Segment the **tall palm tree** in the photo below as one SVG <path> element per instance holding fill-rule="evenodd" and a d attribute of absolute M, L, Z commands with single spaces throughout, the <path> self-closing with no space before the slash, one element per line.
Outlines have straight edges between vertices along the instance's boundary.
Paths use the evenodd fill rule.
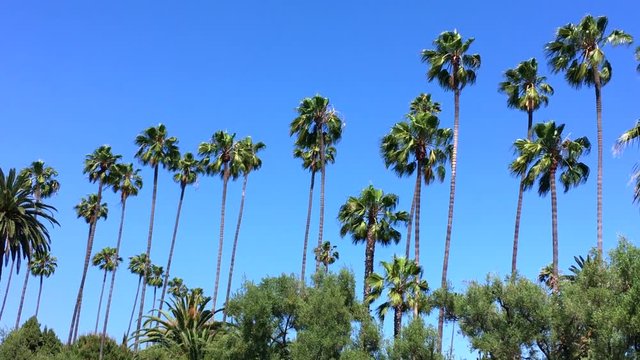
<path fill-rule="evenodd" d="M 122 258 L 118 256 L 116 249 L 111 247 L 104 247 L 101 251 L 94 255 L 92 261 L 92 265 L 97 267 L 104 272 L 103 280 L 101 289 L 94 333 L 97 333 L 98 329 L 98 325 L 100 317 L 101 308 L 105 285 L 106 284 L 107 274 L 114 271 L 122 260 Z"/>
<path fill-rule="evenodd" d="M 455 30 L 441 33 L 433 43 L 435 49 L 422 50 L 422 61 L 430 65 L 426 75 L 429 81 L 437 80 L 440 86 L 446 91 L 454 91 L 454 114 L 453 147 L 451 159 L 451 171 L 450 194 L 447 227 L 446 233 L 441 288 L 447 287 L 447 278 L 455 196 L 459 123 L 459 108 L 461 91 L 468 85 L 474 84 L 476 79 L 476 72 L 481 64 L 481 58 L 479 54 L 467 54 L 468 51 L 475 38 L 465 39 Z M 441 308 L 439 313 L 438 328 L 438 353 L 442 348 L 442 335 L 445 309 Z"/>
<path fill-rule="evenodd" d="M 313 195 L 315 182 L 315 175 L 320 169 L 320 151 L 319 145 L 315 144 L 310 147 L 297 145 L 294 149 L 294 158 L 298 158 L 302 160 L 302 165 L 304 169 L 308 169 L 311 174 L 308 203 L 307 215 L 303 247 L 301 274 L 301 281 L 303 285 L 305 281 L 306 265 L 307 252 L 312 210 Z M 336 151 L 335 147 L 325 143 L 325 164 L 331 164 L 335 162 L 335 155 Z"/>
<path fill-rule="evenodd" d="M 321 178 L 319 227 L 318 240 L 317 246 L 321 245 L 323 238 L 324 212 L 325 202 L 325 185 L 326 173 L 325 144 L 332 145 L 338 142 L 342 135 L 342 131 L 343 123 L 337 112 L 330 104 L 329 99 L 316 94 L 314 97 L 303 99 L 296 110 L 298 115 L 290 125 L 290 136 L 296 135 L 295 147 L 312 148 L 317 145 L 319 152 Z M 316 261 L 316 271 L 319 267 L 320 263 Z"/>
<path fill-rule="evenodd" d="M 625 132 L 617 139 L 614 151 L 619 152 L 625 147 L 633 143 L 634 143 L 640 139 L 640 120 L 637 120 L 636 124 L 630 129 Z M 632 178 L 635 182 L 633 202 L 638 204 L 640 201 L 640 172 L 637 163 L 635 167 L 636 170 L 632 176 Z"/>
<path fill-rule="evenodd" d="M 87 223 L 89 224 L 89 232 L 88 236 L 82 275 L 71 322 L 68 340 L 69 345 L 77 336 L 81 311 L 83 292 L 91 256 L 97 221 L 101 214 L 102 194 L 104 188 L 110 186 L 116 162 L 121 158 L 121 155 L 112 154 L 111 147 L 107 145 L 102 145 L 92 153 L 85 156 L 83 173 L 88 175 L 90 182 L 94 183 L 98 182 L 98 191 L 93 200 L 90 196 L 91 203 L 94 207 L 93 212 L 88 209 L 83 209 L 85 215 L 89 216 Z M 106 220 L 106 210 L 104 214 Z M 79 218 L 82 215 L 78 214 Z"/>
<path fill-rule="evenodd" d="M 532 187 L 536 179 L 538 179 L 538 192 L 542 197 L 551 191 L 552 221 L 553 273 L 554 278 L 558 280 L 558 247 L 556 175 L 560 172 L 560 181 L 566 193 L 570 188 L 586 182 L 589 172 L 588 166 L 579 161 L 580 156 L 589 152 L 591 147 L 589 140 L 585 136 L 572 141 L 567 138 L 563 139 L 562 135 L 564 124 L 556 126 L 555 122 L 551 121 L 546 123 L 539 123 L 534 126 L 534 139 L 517 139 L 514 144 L 518 157 L 511 163 L 510 168 L 513 174 L 520 176 L 525 175 L 524 180 L 525 190 Z M 558 290 L 556 281 L 554 291 Z"/>
<path fill-rule="evenodd" d="M 174 181 L 180 185 L 180 195 L 177 208 L 177 211 L 170 248 L 167 264 L 166 276 L 163 283 L 158 314 L 159 315 L 162 310 L 169 279 L 172 260 L 177 234 L 181 211 L 183 201 L 186 187 L 196 182 L 198 176 L 203 170 L 201 162 L 199 160 L 195 159 L 192 153 L 188 152 L 178 161 L 176 170 L 178 171 L 174 175 Z"/>
<path fill-rule="evenodd" d="M 44 253 L 36 253 L 33 259 L 30 264 L 30 273 L 34 276 L 39 277 L 39 288 L 37 300 L 37 304 L 35 314 L 36 319 L 39 312 L 39 308 L 43 284 L 43 277 L 49 278 L 54 273 L 57 266 L 57 258 L 52 256 L 48 251 Z"/>
<path fill-rule="evenodd" d="M 376 243 L 386 246 L 393 242 L 398 243 L 401 237 L 400 232 L 393 227 L 398 224 L 407 223 L 410 215 L 404 211 L 394 211 L 398 203 L 398 197 L 394 194 L 386 194 L 381 190 L 370 185 L 361 191 L 360 197 L 349 197 L 345 204 L 339 208 L 338 219 L 341 224 L 340 235 L 343 237 L 350 233 L 354 244 L 365 242 L 365 263 L 363 299 L 366 299 L 369 294 L 370 290 L 366 280 L 373 272 L 374 256 Z"/>
<path fill-rule="evenodd" d="M 153 287 L 153 296 L 152 309 L 154 309 L 156 305 L 157 289 L 163 286 L 163 282 L 164 272 L 163 267 L 152 264 L 147 274 L 147 282 L 146 280 L 147 285 Z"/>
<path fill-rule="evenodd" d="M 184 283 L 183 279 L 182 278 L 174 277 L 173 279 L 168 282 L 168 293 L 175 297 L 177 297 L 186 296 L 188 289 Z"/>
<path fill-rule="evenodd" d="M 546 44 L 545 49 L 551 69 L 554 73 L 565 71 L 565 78 L 572 87 L 579 88 L 584 85 L 594 87 L 596 102 L 597 138 L 598 156 L 597 179 L 597 247 L 600 258 L 602 254 L 602 151 L 603 147 L 602 136 L 602 107 L 601 88 L 608 83 L 611 77 L 611 65 L 607 59 L 603 50 L 604 46 L 609 45 L 614 46 L 624 44 L 630 44 L 633 40 L 631 36 L 620 30 L 614 30 L 607 35 L 606 31 L 608 20 L 606 16 L 594 17 L 588 14 L 577 24 L 570 23 L 557 29 L 555 40 Z"/>
<path fill-rule="evenodd" d="M 546 106 L 548 103 L 548 95 L 552 95 L 554 91 L 552 87 L 546 82 L 546 77 L 538 75 L 538 66 L 535 57 L 518 64 L 515 68 L 507 70 L 504 74 L 504 81 L 499 84 L 499 91 L 507 95 L 507 107 L 517 109 L 526 112 L 528 116 L 527 135 L 527 139 L 532 139 L 533 112 L 542 105 Z M 517 268 L 517 258 L 519 231 L 524 188 L 523 180 L 520 181 L 515 224 L 512 257 L 512 277 L 514 280 Z"/>
<path fill-rule="evenodd" d="M 136 137 L 135 143 L 138 147 L 135 157 L 144 165 L 150 166 L 153 170 L 153 185 L 149 226 L 146 251 L 147 259 L 149 259 L 151 250 L 153 233 L 159 167 L 161 166 L 165 169 L 173 170 L 180 157 L 177 138 L 168 136 L 165 125 L 161 124 L 154 127 L 149 127 Z M 142 322 L 146 290 L 146 276 L 142 276 L 143 282 L 137 325 L 137 332 L 141 328 Z M 137 336 L 133 347 L 137 352 L 138 346 L 138 339 Z"/>
<path fill-rule="evenodd" d="M 377 307 L 376 312 L 382 322 L 389 309 L 394 309 L 394 338 L 398 338 L 400 334 L 402 318 L 403 314 L 411 310 L 415 295 L 422 296 L 428 291 L 428 286 L 426 280 L 422 280 L 422 269 L 415 261 L 401 257 L 394 257 L 391 262 L 380 262 L 386 272 L 382 275 L 374 273 L 366 280 L 371 289 L 371 294 L 364 300 L 369 304 L 377 299 L 381 296 L 385 289 L 387 290 L 387 300 Z"/>
<path fill-rule="evenodd" d="M 328 241 L 324 241 L 322 245 L 314 249 L 315 259 L 324 265 L 325 272 L 328 272 L 328 266 L 334 262 L 339 259 L 339 252 L 336 250 L 337 246 L 333 245 Z"/>
<path fill-rule="evenodd" d="M 138 284 L 135 299 L 134 297 L 134 302 L 126 335 L 126 338 L 128 338 L 130 333 L 133 320 L 138 299 L 143 278 L 147 272 L 150 262 L 146 253 L 142 253 L 135 256 L 129 257 L 129 263 L 128 268 L 131 273 L 138 276 Z"/>
<path fill-rule="evenodd" d="M 212 306 L 216 307 L 223 248 L 227 186 L 230 179 L 236 180 L 239 175 L 239 166 L 240 162 L 239 155 L 237 151 L 237 143 L 235 140 L 235 133 L 230 134 L 225 131 L 217 131 L 212 136 L 209 142 L 202 142 L 199 146 L 199 155 L 201 155 L 206 175 L 220 175 L 223 182 L 221 206 L 219 239 L 217 260 L 216 265 L 216 272 L 213 301 Z"/>
<path fill-rule="evenodd" d="M 241 199 L 236 227 L 235 231 L 231 257 L 230 262 L 229 273 L 225 298 L 223 316 L 223 324 L 226 320 L 227 313 L 226 308 L 229 300 L 233 275 L 235 262 L 236 253 L 245 200 L 246 190 L 249 174 L 254 171 L 259 169 L 262 165 L 262 161 L 258 156 L 258 152 L 262 151 L 267 146 L 261 142 L 253 143 L 251 137 L 247 137 L 239 141 L 237 151 L 239 154 L 238 170 L 243 176 L 243 181 Z"/>
<path fill-rule="evenodd" d="M 126 204 L 129 197 L 133 196 L 137 196 L 143 185 L 142 177 L 139 174 L 140 170 L 135 168 L 131 162 L 127 164 L 116 164 L 116 170 L 112 179 L 112 187 L 113 191 L 120 194 L 121 214 L 116 247 L 116 257 L 120 258 L 120 252 L 126 208 Z M 99 360 L 102 360 L 104 355 L 104 347 L 114 287 L 117 269 L 117 266 L 111 273 L 111 279 L 109 292 L 106 305 L 104 322 L 101 336 L 101 340 Z"/>
<path fill-rule="evenodd" d="M 31 165 L 21 171 L 21 175 L 28 179 L 28 186 L 32 193 L 37 204 L 39 204 L 42 199 L 49 198 L 58 191 L 60 186 L 59 182 L 55 179 L 58 175 L 57 171 L 53 168 L 45 165 L 45 163 L 41 160 L 31 162 Z M 27 288 L 30 272 L 31 271 L 25 271 L 25 276 L 16 322 L 16 328 L 19 326 Z M 29 263 L 27 267 L 31 267 Z"/>
<path fill-rule="evenodd" d="M 445 165 L 450 156 L 452 131 L 448 128 L 440 128 L 438 118 L 434 114 L 426 112 L 417 112 L 413 114 L 407 114 L 406 121 L 397 123 L 392 127 L 389 133 L 383 137 L 381 144 L 381 154 L 387 168 L 391 167 L 398 176 L 411 176 L 415 171 L 416 177 L 412 203 L 415 238 L 415 259 L 419 264 L 420 254 L 420 218 L 421 190 L 423 181 L 427 186 L 437 180 L 443 182 L 446 170 Z"/>

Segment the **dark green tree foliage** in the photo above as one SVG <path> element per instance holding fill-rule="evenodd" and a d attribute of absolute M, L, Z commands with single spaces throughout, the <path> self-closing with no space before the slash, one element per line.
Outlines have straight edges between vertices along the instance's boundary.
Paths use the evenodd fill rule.
<path fill-rule="evenodd" d="M 89 335 L 80 336 L 68 350 L 64 352 L 65 359 L 98 359 L 100 351 L 101 339 L 100 335 L 91 334 Z M 106 338 L 104 344 L 103 355 L 103 359 L 108 360 L 129 360 L 133 358 L 131 352 L 126 348 L 120 347 L 112 338 Z"/>
<path fill-rule="evenodd" d="M 61 351 L 62 345 L 58 338 L 52 330 L 45 329 L 41 332 L 40 325 L 34 316 L 24 323 L 22 327 L 9 333 L 0 346 L 0 359 L 25 360 L 33 360 L 36 356 L 44 358 L 55 355 Z"/>
<path fill-rule="evenodd" d="M 435 329 L 429 326 L 426 326 L 421 318 L 415 318 L 407 326 L 402 329 L 400 338 L 394 341 L 393 345 L 387 350 L 389 360 L 403 360 L 407 359 L 416 360 L 440 360 L 444 358 L 436 351 L 437 339 L 437 333 Z"/>

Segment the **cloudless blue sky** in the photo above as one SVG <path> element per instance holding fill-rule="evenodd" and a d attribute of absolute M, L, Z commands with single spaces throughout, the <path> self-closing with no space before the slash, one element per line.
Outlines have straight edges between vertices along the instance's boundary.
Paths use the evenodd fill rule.
<path fill-rule="evenodd" d="M 419 55 L 442 31 L 456 29 L 465 37 L 476 37 L 470 50 L 483 56 L 476 84 L 462 91 L 457 192 L 449 272 L 452 285 L 460 291 L 471 280 L 483 280 L 487 273 L 503 275 L 509 273 L 518 182 L 506 169 L 513 157 L 512 141 L 526 134 L 526 114 L 507 108 L 505 96 L 496 91 L 504 71 L 531 57 L 539 58 L 540 71 L 557 90 L 548 107 L 535 113 L 535 120 L 565 123 L 569 137 L 589 136 L 595 148 L 585 160 L 594 170 L 587 184 L 559 196 L 560 268 L 571 266 L 574 255 L 585 254 L 596 244 L 596 137 L 594 89 L 569 89 L 561 75 L 550 75 L 542 49 L 560 25 L 578 21 L 586 14 L 609 16 L 609 31 L 618 28 L 640 38 L 637 1 L 444 2 L 418 1 L 266 1 L 223 2 L 113 1 L 99 3 L 79 1 L 38 2 L 10 1 L 0 2 L 0 167 L 5 170 L 41 159 L 59 171 L 60 193 L 52 199 L 61 226 L 52 229 L 52 251 L 60 264 L 55 276 L 45 281 L 40 320 L 66 339 L 84 258 L 87 226 L 72 210 L 81 197 L 98 190 L 81 172 L 85 155 L 107 143 L 127 161 L 135 162 L 133 138 L 146 127 L 163 123 L 178 140 L 181 151 L 197 151 L 197 145 L 221 129 L 267 143 L 262 169 L 250 176 L 233 286 L 236 290 L 244 279 L 258 281 L 264 276 L 299 272 L 310 175 L 292 155 L 292 141 L 287 131 L 300 99 L 317 94 L 327 96 L 346 122 L 336 160 L 327 170 L 325 238 L 338 246 L 341 258 L 333 268 L 347 267 L 353 270 L 361 293 L 365 247 L 339 237 L 336 216 L 340 204 L 369 184 L 400 195 L 400 209 L 410 209 L 413 179 L 400 179 L 385 168 L 379 154 L 379 140 L 407 112 L 409 102 L 421 92 L 429 92 L 442 104 L 441 125 L 453 126 L 453 95 L 428 82 Z M 626 234 L 634 243 L 639 237 L 637 207 L 633 205 L 629 176 L 638 154 L 635 146 L 616 158 L 610 150 L 616 138 L 640 117 L 637 104 L 640 82 L 631 47 L 605 49 L 613 68 L 613 80 L 603 89 L 604 157 L 604 248 L 614 248 L 618 234 Z M 171 276 L 181 276 L 189 287 L 202 287 L 211 295 L 215 274 L 221 190 L 220 178 L 204 177 L 187 190 Z M 551 260 L 550 199 L 529 191 L 524 198 L 519 265 L 522 274 L 532 278 Z M 432 289 L 440 284 L 449 189 L 446 181 L 423 190 L 421 230 L 421 263 Z M 169 173 L 161 171 L 151 261 L 165 266 L 179 192 Z M 145 188 L 129 201 L 121 254 L 125 258 L 145 251 L 152 183 L 152 170 L 144 167 Z M 123 264 L 118 273 L 109 333 L 119 340 L 126 329 L 137 282 Z M 93 329 L 101 280 L 98 269 L 90 268 L 85 291 L 80 333 Z M 110 207 L 109 220 L 98 223 L 94 251 L 115 244 L 119 214 L 118 197 L 110 192 L 104 196 Z M 224 290 L 241 185 L 239 181 L 229 187 L 221 294 Z M 1 326 L 10 328 L 14 324 L 23 276 L 15 277 Z M 38 281 L 32 278 L 22 319 L 34 313 Z M 404 251 L 402 245 L 376 249 L 376 264 Z M 317 206 L 311 233 L 312 244 L 317 236 Z M 458 341 L 458 354 L 466 354 L 466 342 Z M 8 272 L 3 274 L 0 291 L 3 295 Z"/>

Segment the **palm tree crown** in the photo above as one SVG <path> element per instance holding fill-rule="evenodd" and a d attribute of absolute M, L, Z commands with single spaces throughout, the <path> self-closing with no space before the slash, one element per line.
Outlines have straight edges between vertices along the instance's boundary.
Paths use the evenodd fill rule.
<path fill-rule="evenodd" d="M 36 201 L 39 201 L 43 198 L 48 198 L 59 190 L 60 186 L 59 182 L 54 178 L 58 176 L 58 172 L 53 168 L 45 165 L 43 161 L 40 160 L 32 162 L 30 167 L 26 168 L 21 171 L 21 175 L 25 176 L 28 180 L 28 185 L 32 191 Z"/>
<path fill-rule="evenodd" d="M 333 245 L 328 241 L 324 241 L 322 245 L 314 249 L 314 253 L 317 261 L 323 264 L 325 271 L 328 271 L 328 266 L 334 262 L 339 259 L 339 252 L 336 250 L 337 246 Z"/>
<path fill-rule="evenodd" d="M 78 218 L 83 218 L 89 225 L 92 220 L 97 208 L 97 215 L 95 216 L 95 220 L 103 219 L 107 219 L 108 213 L 108 209 L 106 201 L 98 205 L 98 196 L 95 194 L 89 194 L 87 198 L 82 197 L 80 203 L 74 206 L 75 211 Z"/>
<path fill-rule="evenodd" d="M 57 258 L 52 256 L 49 252 L 44 252 L 42 253 L 36 253 L 31 261 L 30 266 L 30 270 L 32 275 L 38 277 L 50 277 L 55 271 L 57 267 Z"/>
<path fill-rule="evenodd" d="M 507 103 L 508 107 L 521 110 L 527 112 L 536 110 L 542 105 L 546 106 L 548 103 L 548 95 L 553 95 L 554 90 L 546 81 L 546 76 L 538 76 L 538 65 L 535 57 L 518 64 L 515 68 L 507 70 L 504 74 L 504 81 L 499 84 L 499 91 L 507 95 Z"/>
<path fill-rule="evenodd" d="M 139 159 L 143 165 L 149 165 L 153 167 L 160 165 L 164 168 L 173 169 L 179 156 L 178 141 L 176 137 L 169 137 L 166 128 L 164 124 L 160 124 L 155 127 L 150 127 L 145 130 L 135 138 L 135 143 L 138 147 L 135 157 Z"/>
<path fill-rule="evenodd" d="M 198 148 L 198 153 L 203 157 L 202 162 L 206 175 L 218 175 L 224 179 L 236 179 L 239 175 L 239 168 L 241 161 L 240 157 L 237 151 L 237 143 L 235 139 L 236 134 L 223 131 L 217 131 L 212 136 L 209 142 L 202 142 Z"/>
<path fill-rule="evenodd" d="M 640 120 L 638 120 L 634 126 L 630 129 L 624 132 L 617 140 L 614 149 L 615 152 L 619 152 L 625 147 L 633 143 L 637 142 L 640 137 Z M 636 170 L 632 176 L 635 183 L 633 201 L 636 203 L 640 202 L 640 172 L 637 164 L 635 167 Z"/>
<path fill-rule="evenodd" d="M 114 170 L 114 174 L 111 185 L 114 192 L 120 194 L 121 203 L 131 196 L 137 196 L 143 185 L 142 176 L 139 174 L 141 169 L 134 169 L 133 163 L 129 163 L 125 164 L 116 164 Z"/>
<path fill-rule="evenodd" d="M 438 115 L 441 111 L 441 107 L 440 103 L 431 100 L 431 94 L 420 93 L 411 103 L 410 106 L 410 114 L 415 115 L 422 113 L 428 113 L 434 115 Z"/>
<path fill-rule="evenodd" d="M 329 99 L 318 95 L 312 97 L 303 99 L 296 110 L 299 115 L 290 123 L 290 135 L 295 137 L 295 145 L 299 147 L 310 148 L 321 143 L 321 141 L 326 145 L 338 143 L 341 138 L 343 123 L 337 112 L 330 104 Z"/>
<path fill-rule="evenodd" d="M 146 269 L 149 265 L 149 260 L 145 252 L 135 256 L 129 257 L 129 263 L 128 268 L 131 273 L 141 276 L 145 273 Z"/>
<path fill-rule="evenodd" d="M 427 73 L 427 77 L 430 82 L 436 79 L 442 88 L 446 90 L 460 90 L 468 84 L 475 84 L 476 76 L 475 71 L 480 67 L 481 59 L 479 54 L 468 54 L 466 53 L 473 42 L 474 38 L 463 40 L 461 35 L 455 30 L 441 33 L 433 43 L 436 49 L 422 50 L 422 62 L 428 63 L 430 67 Z"/>
<path fill-rule="evenodd" d="M 109 247 L 105 247 L 99 252 L 95 254 L 92 260 L 92 265 L 97 267 L 101 270 L 109 272 L 114 270 L 119 264 L 122 260 L 122 258 L 117 256 L 115 248 Z"/>
<path fill-rule="evenodd" d="M 116 163 L 122 156 L 120 155 L 114 155 L 111 151 L 111 147 L 107 145 L 102 145 L 93 152 L 93 153 L 86 155 L 83 172 L 83 173 L 88 174 L 90 182 L 100 182 L 104 184 L 110 184 L 111 172 L 115 170 L 114 167 Z"/>
<path fill-rule="evenodd" d="M 182 188 L 194 183 L 197 181 L 198 174 L 202 173 L 203 169 L 202 164 L 199 160 L 195 159 L 194 155 L 190 152 L 186 152 L 183 156 L 176 164 L 176 168 L 177 172 L 175 173 L 173 178 L 175 182 L 179 183 Z"/>

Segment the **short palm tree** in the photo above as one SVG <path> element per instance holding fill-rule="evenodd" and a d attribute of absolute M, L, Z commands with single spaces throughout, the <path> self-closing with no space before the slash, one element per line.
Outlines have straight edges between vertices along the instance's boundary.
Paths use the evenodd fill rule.
<path fill-rule="evenodd" d="M 548 103 L 548 95 L 552 95 L 554 91 L 552 87 L 546 82 L 546 77 L 538 75 L 538 66 L 535 57 L 518 64 L 515 68 L 507 70 L 504 74 L 504 81 L 499 84 L 499 91 L 507 95 L 507 107 L 517 109 L 526 112 L 528 116 L 527 135 L 528 140 L 532 138 L 533 112 L 538 109 L 542 105 L 546 106 Z M 517 267 L 517 258 L 520 221 L 524 189 L 524 185 L 521 180 L 519 188 L 515 225 L 512 258 L 512 277 L 515 279 Z"/>
<path fill-rule="evenodd" d="M 194 157 L 193 153 L 187 152 L 178 162 L 176 168 L 177 171 L 172 179 L 180 185 L 180 195 L 177 208 L 177 212 L 173 232 L 167 264 L 167 268 L 163 283 L 159 307 L 159 312 L 162 311 L 166 292 L 169 280 L 170 272 L 179 223 L 184 196 L 187 185 L 193 184 L 197 181 L 198 175 L 203 172 L 202 163 Z"/>
<path fill-rule="evenodd" d="M 401 236 L 400 232 L 393 226 L 409 222 L 409 214 L 404 211 L 395 211 L 398 203 L 398 197 L 394 194 L 386 194 L 380 189 L 375 189 L 371 184 L 361 191 L 360 197 L 349 197 L 345 204 L 339 208 L 338 219 L 341 224 L 340 235 L 343 237 L 350 233 L 354 244 L 365 242 L 365 263 L 363 299 L 366 299 L 369 294 L 370 290 L 366 280 L 373 271 L 375 249 L 376 243 L 386 246 L 392 243 L 399 243 Z"/>
<path fill-rule="evenodd" d="M 602 256 L 602 152 L 603 147 L 602 132 L 602 107 L 601 88 L 608 83 L 611 77 L 612 71 L 611 65 L 607 59 L 603 50 L 606 45 L 613 45 L 630 44 L 633 40 L 631 36 L 620 30 L 614 30 L 607 34 L 608 19 L 604 16 L 596 17 L 587 14 L 578 24 L 570 23 L 557 29 L 555 40 L 546 44 L 545 49 L 551 70 L 556 73 L 561 71 L 565 72 L 565 78 L 572 87 L 579 88 L 584 85 L 594 87 L 596 102 L 597 139 L 598 155 L 597 178 L 597 247 L 599 255 Z"/>
<path fill-rule="evenodd" d="M 635 126 L 625 132 L 617 139 L 615 147 L 615 151 L 621 151 L 625 147 L 633 143 L 634 143 L 640 139 L 640 120 L 638 120 L 635 125 Z M 638 171 L 638 165 L 635 165 L 636 170 L 632 177 L 635 183 L 634 192 L 633 202 L 638 203 L 640 202 L 640 171 Z"/>
<path fill-rule="evenodd" d="M 106 284 L 107 274 L 114 271 L 122 260 L 118 255 L 116 249 L 111 247 L 106 247 L 102 249 L 102 250 L 95 254 L 92 260 L 92 265 L 97 267 L 104 272 L 103 280 L 100 295 L 95 327 L 94 333 L 97 333 L 98 329 L 98 325 L 100 317 L 101 308 L 105 285 Z"/>
<path fill-rule="evenodd" d="M 155 309 L 157 296 L 157 289 L 162 287 L 163 283 L 164 271 L 162 266 L 158 266 L 152 264 L 148 273 L 147 274 L 147 282 L 146 280 L 147 285 L 153 287 L 153 296 L 152 309 Z"/>
<path fill-rule="evenodd" d="M 104 188 L 110 186 L 116 162 L 121 158 L 121 155 L 113 154 L 109 145 L 102 145 L 92 153 L 85 156 L 83 173 L 88 175 L 90 182 L 94 183 L 98 182 L 98 191 L 91 203 L 94 207 L 93 212 L 85 208 L 84 213 L 90 217 L 85 219 L 89 225 L 89 231 L 83 267 L 83 271 L 80 283 L 70 327 L 68 341 L 68 345 L 77 338 L 78 329 L 79 325 L 84 287 L 91 257 L 97 222 L 101 214 L 102 194 Z"/>
<path fill-rule="evenodd" d="M 394 257 L 391 262 L 380 262 L 384 269 L 385 273 L 381 275 L 374 272 L 366 281 L 371 288 L 371 293 L 365 300 L 368 304 L 378 299 L 386 289 L 387 293 L 387 300 L 378 306 L 376 312 L 382 322 L 389 309 L 394 309 L 394 338 L 398 338 L 400 333 L 403 313 L 404 314 L 411 310 L 413 304 L 416 296 L 423 296 L 428 290 L 428 286 L 426 280 L 422 280 L 422 269 L 415 261 L 401 257 Z"/>
<path fill-rule="evenodd" d="M 184 283 L 183 279 L 176 277 L 173 278 L 173 279 L 168 282 L 168 293 L 174 297 L 183 297 L 187 295 L 188 289 Z"/>
<path fill-rule="evenodd" d="M 43 285 L 43 278 L 48 278 L 53 275 L 57 267 L 57 258 L 52 256 L 48 251 L 44 253 L 36 253 L 30 264 L 30 273 L 34 276 L 39 278 L 39 288 L 36 307 L 35 316 L 37 318 L 39 312 L 39 308 Z"/>
<path fill-rule="evenodd" d="M 322 245 L 314 249 L 314 252 L 316 260 L 323 264 L 325 272 L 328 272 L 328 266 L 334 262 L 339 259 L 339 252 L 336 250 L 337 246 L 333 245 L 328 241 L 324 241 Z"/>
<path fill-rule="evenodd" d="M 180 157 L 177 138 L 168 136 L 165 125 L 160 124 L 154 127 L 150 127 L 146 129 L 136 137 L 135 143 L 138 148 L 135 156 L 143 165 L 147 165 L 152 168 L 154 173 L 149 227 L 146 252 L 148 260 L 151 251 L 157 191 L 159 167 L 161 166 L 165 169 L 174 169 L 176 164 Z M 144 308 L 146 289 L 146 276 L 143 276 L 143 284 L 137 324 L 137 331 L 142 325 L 142 319 Z M 134 348 L 137 352 L 138 346 L 137 337 L 134 344 Z"/>
<path fill-rule="evenodd" d="M 129 257 L 129 263 L 128 268 L 131 273 L 138 276 L 138 283 L 131 314 L 127 332 L 125 337 L 128 338 L 130 333 L 133 320 L 138 299 L 143 278 L 147 272 L 150 262 L 145 252 L 135 256 Z"/>
<path fill-rule="evenodd" d="M 467 54 L 468 51 L 475 38 L 462 39 L 464 38 L 455 30 L 441 33 L 433 43 L 436 48 L 422 51 L 422 61 L 430 65 L 426 75 L 429 81 L 437 80 L 440 86 L 446 91 L 454 91 L 454 113 L 453 146 L 451 160 L 450 194 L 448 216 L 444 253 L 441 287 L 445 288 L 447 284 L 447 278 L 455 196 L 459 123 L 459 114 L 460 94 L 466 85 L 473 85 L 476 80 L 476 72 L 481 64 L 481 58 L 479 54 Z M 438 353 L 442 348 L 442 335 L 445 309 L 441 307 L 438 322 Z"/>
<path fill-rule="evenodd" d="M 334 145 L 341 139 L 343 123 L 337 112 L 330 104 L 329 99 L 316 94 L 314 97 L 304 98 L 296 109 L 298 116 L 290 123 L 290 136 L 295 136 L 295 147 L 299 148 L 312 149 L 317 146 L 320 162 L 319 167 L 321 174 L 321 184 L 319 205 L 320 209 L 319 221 L 318 246 L 320 246 L 323 239 L 325 196 L 326 162 L 325 156 L 326 154 L 326 146 Z M 320 267 L 320 262 L 316 262 L 316 269 Z"/>
<path fill-rule="evenodd" d="M 558 280 L 558 250 L 556 177 L 558 173 L 565 192 L 572 188 L 587 181 L 589 173 L 588 166 L 579 161 L 580 157 L 590 151 L 591 146 L 589 141 L 585 136 L 572 141 L 567 138 L 563 139 L 562 135 L 564 124 L 556 126 L 555 122 L 551 121 L 546 123 L 539 123 L 534 126 L 534 139 L 517 139 L 514 144 L 518 157 L 511 163 L 510 168 L 513 174 L 520 176 L 524 175 L 524 182 L 525 190 L 531 188 L 536 180 L 538 180 L 538 192 L 542 197 L 551 191 L 552 221 L 553 277 Z M 556 281 L 554 291 L 558 290 Z"/>

